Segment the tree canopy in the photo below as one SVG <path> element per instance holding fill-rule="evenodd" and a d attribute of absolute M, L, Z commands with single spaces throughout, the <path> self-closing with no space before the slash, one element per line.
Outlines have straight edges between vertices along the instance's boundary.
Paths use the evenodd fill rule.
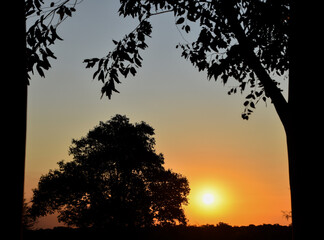
<path fill-rule="evenodd" d="M 156 15 L 168 13 L 173 14 L 176 25 L 180 26 L 183 36 L 191 31 L 192 26 L 199 24 L 199 33 L 196 41 L 191 42 L 179 43 L 176 47 L 182 50 L 181 56 L 188 60 L 200 71 L 206 71 L 208 79 L 220 79 L 225 85 L 230 77 L 237 80 L 237 84 L 231 87 L 227 94 L 245 93 L 244 110 L 242 114 L 242 119 L 248 119 L 260 100 L 266 101 L 269 97 L 276 109 L 280 118 L 285 126 L 287 119 L 287 103 L 281 92 L 277 76 L 283 76 L 287 71 L 289 66 L 288 55 L 288 47 L 291 0 L 278 1 L 274 0 L 262 0 L 258 1 L 250 0 L 187 0 L 120 0 L 119 14 L 124 17 L 137 18 L 139 24 L 133 31 L 127 34 L 120 40 L 112 40 L 116 47 L 105 56 L 93 58 L 84 60 L 87 68 L 97 67 L 92 77 L 103 83 L 101 94 L 111 98 L 113 92 L 119 92 L 116 87 L 122 80 L 121 76 L 126 78 L 130 74 L 135 76 L 138 70 L 143 64 L 143 59 L 140 53 L 148 47 L 146 38 L 151 37 L 152 29 L 150 19 Z M 44 71 L 51 67 L 49 58 L 56 58 L 50 47 L 57 40 L 63 40 L 57 33 L 57 27 L 67 18 L 72 16 L 81 0 L 71 0 L 52 2 L 47 6 L 42 0 L 26 0 L 26 17 L 39 16 L 35 22 L 30 26 L 27 32 L 27 72 L 33 72 L 35 67 L 40 76 L 45 77 Z"/>
<path fill-rule="evenodd" d="M 146 43 L 147 37 L 151 37 L 152 27 L 150 20 L 153 16 L 170 12 L 174 15 L 176 25 L 181 26 L 184 35 L 190 32 L 192 24 L 198 23 L 200 27 L 200 32 L 196 41 L 192 42 L 181 43 L 176 46 L 182 50 L 182 57 L 189 60 L 200 71 L 207 71 L 208 79 L 221 79 L 225 85 L 230 77 L 237 79 L 237 85 L 231 88 L 228 93 L 232 94 L 250 89 L 243 104 L 245 109 L 242 115 L 243 119 L 248 119 L 256 105 L 261 99 L 265 101 L 270 97 L 283 121 L 284 117 L 282 109 L 285 108 L 286 102 L 281 93 L 278 82 L 270 76 L 283 76 L 288 69 L 288 53 L 289 7 L 290 0 L 277 1 L 273 0 L 258 1 L 250 0 L 224 0 L 202 1 L 198 0 L 188 1 L 180 0 L 176 1 L 172 0 L 145 1 L 137 0 L 121 0 L 119 14 L 125 17 L 130 16 L 138 19 L 139 23 L 134 30 L 119 41 L 113 40 L 116 47 L 105 56 L 101 58 L 84 59 L 87 68 L 98 67 L 92 76 L 103 83 L 102 94 L 111 98 L 112 92 L 118 92 L 115 85 L 122 82 L 120 76 L 126 77 L 130 74 L 135 76 L 138 68 L 142 67 L 143 59 L 139 53 L 148 47 Z"/>
<path fill-rule="evenodd" d="M 28 80 L 30 80 L 29 72 L 34 73 L 34 67 L 41 77 L 45 77 L 44 70 L 48 70 L 51 66 L 49 59 L 50 58 L 56 59 L 56 57 L 49 47 L 59 40 L 63 40 L 57 33 L 57 28 L 67 17 L 72 17 L 72 13 L 76 11 L 75 7 L 81 0 L 75 0 L 71 1 L 69 0 L 52 2 L 48 5 L 44 4 L 44 0 L 25 0 L 25 16 L 26 20 L 37 16 L 36 21 L 31 24 L 26 32 L 26 53 L 27 61 L 26 68 Z"/>
<path fill-rule="evenodd" d="M 84 227 L 96 227 L 100 228 L 109 226 L 124 227 L 146 227 L 154 225 L 177 224 L 186 224 L 186 218 L 182 206 L 187 203 L 187 196 L 190 190 L 187 179 L 181 175 L 163 167 L 164 161 L 163 155 L 155 153 L 154 129 L 144 122 L 131 124 L 126 116 L 117 115 L 107 122 L 102 122 L 85 136 L 77 140 L 73 139 L 69 151 L 74 160 L 69 162 L 58 161 L 59 169 L 51 170 L 41 177 L 37 188 L 33 190 L 34 194 L 32 201 L 31 213 L 35 218 L 59 211 L 58 220 L 71 226 Z"/>

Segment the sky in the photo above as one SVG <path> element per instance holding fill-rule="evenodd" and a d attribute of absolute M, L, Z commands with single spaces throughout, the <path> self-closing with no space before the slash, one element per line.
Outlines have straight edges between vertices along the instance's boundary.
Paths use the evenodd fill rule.
<path fill-rule="evenodd" d="M 199 72 L 190 63 L 181 57 L 181 50 L 175 48 L 176 44 L 185 42 L 176 26 L 173 14 L 158 15 L 152 18 L 153 29 L 152 38 L 147 41 L 149 48 L 140 53 L 144 60 L 142 66 L 135 77 L 121 78 L 122 83 L 116 86 L 120 93 L 113 94 L 112 99 L 102 98 L 100 92 L 102 84 L 92 79 L 94 69 L 85 69 L 84 59 L 104 56 L 114 47 L 112 39 L 118 40 L 135 28 L 138 23 L 135 19 L 119 17 L 118 12 L 119 1 L 93 0 L 86 0 L 77 6 L 75 14 L 60 25 L 57 33 L 65 40 L 56 43 L 51 49 L 58 59 L 51 61 L 52 68 L 45 73 L 46 79 L 34 74 L 29 87 L 25 191 L 25 198 L 29 201 L 32 196 L 32 189 L 37 187 L 40 176 L 58 167 L 57 162 L 63 160 L 72 160 L 67 151 L 73 138 L 77 139 L 85 135 L 101 121 L 106 121 L 117 114 L 126 115 L 132 123 L 144 121 L 155 129 L 156 151 L 164 154 L 166 167 L 187 177 L 191 189 L 188 206 L 184 207 L 190 225 L 215 224 L 223 222 L 236 226 L 254 224 L 289 224 L 281 211 L 290 211 L 290 199 L 285 132 L 271 102 L 257 104 L 256 109 L 248 121 L 242 119 L 244 96 L 249 93 L 228 96 L 227 92 L 236 82 L 231 81 L 225 86 L 219 81 L 208 81 L 206 72 Z M 36 227 L 49 228 L 59 225 L 55 216 L 40 218 Z M 212 194 L 215 200 L 208 205 L 203 202 L 204 193 Z M 197 26 L 192 26 L 192 35 L 183 35 L 187 41 L 193 40 L 198 30 Z M 287 96 L 287 82 L 282 80 L 281 86 Z"/>

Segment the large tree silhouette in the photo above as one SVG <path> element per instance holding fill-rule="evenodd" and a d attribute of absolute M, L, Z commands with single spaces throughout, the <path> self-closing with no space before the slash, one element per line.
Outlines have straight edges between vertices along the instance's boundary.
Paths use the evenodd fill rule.
<path fill-rule="evenodd" d="M 155 153 L 154 129 L 144 122 L 132 125 L 125 116 L 117 115 L 107 122 L 102 122 L 85 136 L 78 140 L 73 140 L 69 151 L 73 158 L 71 162 L 58 162 L 59 169 L 50 170 L 48 174 L 42 176 L 32 198 L 31 214 L 36 217 L 46 215 L 55 211 L 59 212 L 58 220 L 71 226 L 104 228 L 105 227 L 147 227 L 157 224 L 161 225 L 178 223 L 185 224 L 186 220 L 181 204 L 187 204 L 187 196 L 190 189 L 186 178 L 163 167 L 164 161 L 163 155 Z"/>

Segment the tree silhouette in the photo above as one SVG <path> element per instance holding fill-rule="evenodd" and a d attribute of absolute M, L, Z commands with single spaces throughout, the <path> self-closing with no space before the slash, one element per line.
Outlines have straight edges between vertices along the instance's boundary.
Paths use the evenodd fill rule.
<path fill-rule="evenodd" d="M 25 230 L 28 230 L 33 228 L 36 223 L 34 218 L 35 217 L 31 216 L 30 209 L 30 207 L 26 201 L 24 198 L 23 203 L 22 225 Z"/>
<path fill-rule="evenodd" d="M 117 115 L 107 122 L 102 122 L 81 139 L 72 141 L 69 152 L 73 157 L 73 161 L 69 162 L 62 161 L 58 163 L 60 169 L 50 170 L 48 174 L 42 176 L 33 197 L 31 211 L 33 217 L 44 216 L 55 211 L 59 212 L 58 220 L 71 226 L 104 228 L 105 227 L 147 227 L 156 224 L 160 225 L 181 223 L 186 225 L 186 220 L 181 204 L 187 204 L 187 196 L 190 189 L 186 178 L 163 167 L 164 161 L 163 155 L 155 153 L 154 129 L 144 122 L 131 124 L 125 116 Z"/>

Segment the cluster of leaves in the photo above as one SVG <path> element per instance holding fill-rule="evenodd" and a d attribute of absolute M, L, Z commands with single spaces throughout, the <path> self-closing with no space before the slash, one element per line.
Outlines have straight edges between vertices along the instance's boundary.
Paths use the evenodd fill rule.
<path fill-rule="evenodd" d="M 181 204 L 187 204 L 187 196 L 190 191 L 187 178 L 164 168 L 164 158 L 162 154 L 156 154 L 155 149 L 154 129 L 144 122 L 133 124 L 129 123 L 129 119 L 124 116 L 117 115 L 105 123 L 101 122 L 85 136 L 78 140 L 73 140 L 70 149 L 70 154 L 74 156 L 72 162 L 59 162 L 59 169 L 53 170 L 41 177 L 37 189 L 35 189 L 30 212 L 35 217 L 44 216 L 55 211 L 59 212 L 59 220 L 71 226 L 84 227 L 96 227 L 101 228 L 109 226 L 124 227 L 148 227 L 156 224 L 163 225 L 167 224 L 186 223 L 186 219 Z"/>
<path fill-rule="evenodd" d="M 152 27 L 149 21 L 149 18 L 155 15 L 173 11 L 172 6 L 165 1 L 131 1 L 121 0 L 121 5 L 119 9 L 119 14 L 125 17 L 130 16 L 139 20 L 139 24 L 131 33 L 126 35 L 122 40 L 118 41 L 112 40 L 116 46 L 114 50 L 109 52 L 106 57 L 100 58 L 85 59 L 86 68 L 91 68 L 97 65 L 97 69 L 93 75 L 93 79 L 96 78 L 104 84 L 101 90 L 102 96 L 105 95 L 110 99 L 112 95 L 112 92 L 119 92 L 114 85 L 121 83 L 119 77 L 119 73 L 123 75 L 126 78 L 130 72 L 134 77 L 137 72 L 136 68 L 142 67 L 142 63 L 143 59 L 138 52 L 147 48 L 148 46 L 145 42 L 147 37 L 151 37 Z"/>
<path fill-rule="evenodd" d="M 149 18 L 155 15 L 168 12 L 173 12 L 176 24 L 186 33 L 191 32 L 190 23 L 199 23 L 201 29 L 197 40 L 191 43 L 179 44 L 175 47 L 182 48 L 182 56 L 190 61 L 200 71 L 207 71 L 208 78 L 221 79 L 225 85 L 230 77 L 238 81 L 238 85 L 232 88 L 228 93 L 244 92 L 247 86 L 251 86 L 254 100 L 249 93 L 244 104 L 245 110 L 241 117 L 247 120 L 259 98 L 269 97 L 263 85 L 256 76 L 255 71 L 251 66 L 243 49 L 229 20 L 230 16 L 237 21 L 254 54 L 263 67 L 269 74 L 274 72 L 278 75 L 284 75 L 288 67 L 287 49 L 288 41 L 289 9 L 289 0 L 280 1 L 272 0 L 257 1 L 253 0 L 228 0 L 204 1 L 194 0 L 190 1 L 180 0 L 144 0 L 121 0 L 120 15 L 138 18 L 140 24 L 132 33 L 117 43 L 117 47 L 103 59 L 86 59 L 87 67 L 92 67 L 99 62 L 96 73 L 100 75 L 97 79 L 104 82 L 102 93 L 111 98 L 112 91 L 117 91 L 113 82 L 120 83 L 117 70 L 126 77 L 131 68 L 134 67 L 135 57 L 122 57 L 127 50 L 126 44 L 132 43 L 136 50 L 131 50 L 137 54 L 139 48 L 136 44 L 138 40 L 135 36 L 142 31 L 143 26 L 149 26 Z M 112 59 L 111 67 L 104 69 L 105 63 Z M 139 43 L 145 45 L 145 39 Z M 137 64 L 136 68 L 142 66 Z M 107 83 L 104 81 L 108 77 Z"/>
<path fill-rule="evenodd" d="M 126 78 L 130 72 L 134 77 L 137 72 L 136 69 L 142 66 L 142 58 L 139 53 L 140 48 L 143 50 L 149 46 L 145 42 L 146 37 L 150 37 L 152 30 L 151 24 L 143 19 L 134 31 L 124 37 L 122 40 L 118 41 L 113 40 L 113 42 L 116 46 L 114 50 L 108 53 L 108 55 L 103 58 L 99 59 L 100 58 L 85 59 L 84 61 L 86 64 L 86 68 L 93 68 L 97 63 L 97 69 L 93 75 L 93 79 L 97 78 L 98 80 L 103 82 L 104 84 L 101 91 L 102 92 L 102 96 L 105 95 L 110 99 L 113 91 L 118 92 L 115 87 L 115 83 L 120 83 L 119 76 L 118 72 Z M 108 81 L 105 82 L 105 80 L 108 76 Z"/>
<path fill-rule="evenodd" d="M 72 13 L 75 12 L 75 7 L 79 0 L 73 0 L 71 4 L 69 5 L 70 0 L 63 1 L 52 2 L 47 6 L 43 0 L 25 0 L 25 11 L 27 23 L 28 26 L 29 20 L 37 16 L 37 19 L 33 24 L 31 24 L 26 32 L 26 41 L 27 45 L 26 49 L 27 61 L 27 69 L 28 79 L 30 79 L 29 72 L 34 73 L 34 66 L 41 77 L 45 77 L 44 70 L 49 70 L 50 66 L 49 58 L 57 59 L 54 54 L 50 49 L 50 46 L 55 43 L 56 40 L 63 40 L 57 33 L 57 27 L 68 17 L 72 17 Z"/>

